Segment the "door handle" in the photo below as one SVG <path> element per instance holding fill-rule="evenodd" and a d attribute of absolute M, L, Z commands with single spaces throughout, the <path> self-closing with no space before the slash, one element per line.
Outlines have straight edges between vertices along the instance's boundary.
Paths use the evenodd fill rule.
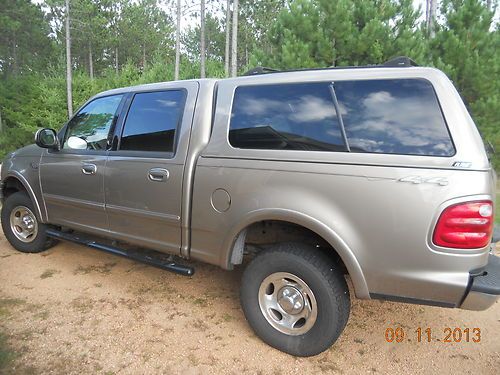
<path fill-rule="evenodd" d="M 83 174 L 90 175 L 91 175 L 95 174 L 97 170 L 97 166 L 94 164 L 84 164 L 81 169 Z"/>
<path fill-rule="evenodd" d="M 161 168 L 153 168 L 149 170 L 148 176 L 149 180 L 156 182 L 163 182 L 169 179 L 169 172 L 167 169 Z"/>

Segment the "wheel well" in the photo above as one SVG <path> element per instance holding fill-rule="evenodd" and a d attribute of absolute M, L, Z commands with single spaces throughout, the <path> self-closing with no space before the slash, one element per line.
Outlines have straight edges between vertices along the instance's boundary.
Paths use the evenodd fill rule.
<path fill-rule="evenodd" d="M 8 177 L 4 182 L 3 187 L 3 191 L 2 191 L 4 199 L 16 192 L 22 191 L 26 192 L 26 190 L 22 183 L 17 179 L 13 177 Z"/>
<path fill-rule="evenodd" d="M 344 273 L 348 273 L 347 269 L 340 256 L 336 250 L 321 236 L 315 232 L 307 228 L 297 224 L 289 222 L 277 220 L 264 220 L 252 224 L 245 228 L 238 236 L 233 247 L 233 253 L 231 259 L 231 264 L 241 264 L 245 258 L 249 258 L 259 252 L 265 250 L 274 244 L 284 242 L 293 242 L 306 244 L 315 247 L 317 251 L 322 252 L 342 267 Z"/>

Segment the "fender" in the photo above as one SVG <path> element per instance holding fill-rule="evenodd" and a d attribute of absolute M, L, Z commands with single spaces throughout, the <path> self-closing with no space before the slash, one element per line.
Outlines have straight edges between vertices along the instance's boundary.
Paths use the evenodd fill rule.
<path fill-rule="evenodd" d="M 35 213 L 39 221 L 43 223 L 45 222 L 45 218 L 42 214 L 41 205 L 32 188 L 26 178 L 19 172 L 15 170 L 9 170 L 6 176 L 5 181 L 10 178 L 13 178 L 19 181 L 27 192 L 35 207 Z"/>
<path fill-rule="evenodd" d="M 230 262 L 234 244 L 240 232 L 250 225 L 260 221 L 269 220 L 278 220 L 293 223 L 304 227 L 316 233 L 324 239 L 336 250 L 346 267 L 354 286 L 355 293 L 358 298 L 369 299 L 369 293 L 367 283 L 361 268 L 353 252 L 342 238 L 332 229 L 322 222 L 308 215 L 293 210 L 278 208 L 273 209 L 261 209 L 250 212 L 234 226 L 230 230 L 224 240 L 222 253 L 220 264 L 227 269 L 231 268 Z"/>

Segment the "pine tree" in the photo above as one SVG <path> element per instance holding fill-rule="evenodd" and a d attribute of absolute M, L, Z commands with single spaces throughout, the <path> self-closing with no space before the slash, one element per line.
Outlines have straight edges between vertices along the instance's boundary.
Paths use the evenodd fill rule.
<path fill-rule="evenodd" d="M 276 24 L 272 27 L 270 39 L 276 50 L 272 55 L 264 53 L 256 54 L 263 64 L 280 68 L 303 67 L 320 67 L 346 65 L 361 65 L 381 63 L 397 55 L 409 55 L 418 60 L 423 59 L 426 51 L 423 34 L 418 26 L 419 13 L 413 7 L 412 0 L 381 0 L 377 1 L 359 0 L 296 0 L 280 12 Z"/>
<path fill-rule="evenodd" d="M 498 150 L 500 146 L 500 116 L 498 110 L 500 103 L 500 43 L 500 29 L 493 24 L 494 14 L 482 0 L 444 0 L 440 10 L 445 22 L 437 28 L 435 37 L 431 42 L 431 54 L 434 65 L 447 73 L 459 90 L 474 118 L 485 139 L 492 142 Z"/>

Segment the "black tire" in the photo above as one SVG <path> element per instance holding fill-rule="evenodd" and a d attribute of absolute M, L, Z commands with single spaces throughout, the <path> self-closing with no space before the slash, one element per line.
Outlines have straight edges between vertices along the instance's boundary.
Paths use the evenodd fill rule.
<path fill-rule="evenodd" d="M 46 250 L 54 245 L 56 241 L 46 235 L 47 225 L 39 222 L 39 218 L 34 213 L 36 212 L 33 203 L 27 194 L 23 192 L 17 192 L 10 195 L 6 198 L 2 207 L 1 216 L 1 222 L 3 231 L 5 236 L 11 245 L 18 251 L 28 253 L 37 253 Z M 18 238 L 11 227 L 10 220 L 11 212 L 19 207 L 26 207 L 33 213 L 33 217 L 36 222 L 37 228 L 36 234 L 29 238 L 29 242 L 23 242 Z"/>
<path fill-rule="evenodd" d="M 243 274 L 240 295 L 242 307 L 247 320 L 257 335 L 265 342 L 275 348 L 290 354 L 303 357 L 316 355 L 328 349 L 338 338 L 347 324 L 350 311 L 350 302 L 349 291 L 343 273 L 331 259 L 313 247 L 307 245 L 291 243 L 276 244 L 272 249 L 259 253 L 248 265 Z M 261 309 L 259 299 L 259 289 L 265 279 L 281 272 L 291 274 L 305 282 L 314 295 L 317 311 L 311 327 L 306 332 L 294 335 L 281 332 L 270 323 Z"/>

